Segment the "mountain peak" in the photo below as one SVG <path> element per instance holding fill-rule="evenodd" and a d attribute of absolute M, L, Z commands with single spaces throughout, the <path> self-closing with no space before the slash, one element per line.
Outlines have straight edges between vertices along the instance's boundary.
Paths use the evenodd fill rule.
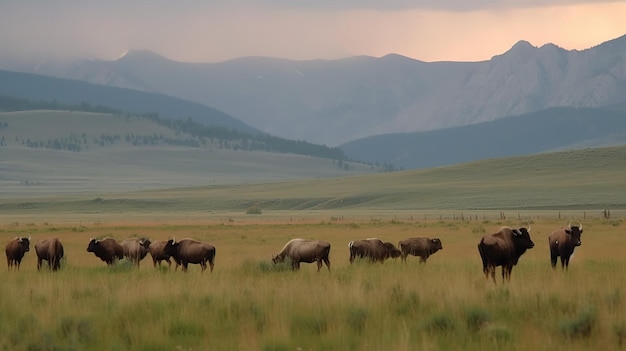
<path fill-rule="evenodd" d="M 145 49 L 129 49 L 122 54 L 117 60 L 118 61 L 139 60 L 168 60 L 168 59 L 152 51 Z"/>

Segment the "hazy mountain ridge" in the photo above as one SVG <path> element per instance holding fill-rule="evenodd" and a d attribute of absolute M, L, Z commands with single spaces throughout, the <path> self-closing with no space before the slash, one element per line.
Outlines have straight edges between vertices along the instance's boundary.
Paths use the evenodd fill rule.
<path fill-rule="evenodd" d="M 626 144 L 626 111 L 594 108 L 576 108 L 558 107 L 483 123 L 424 132 L 383 134 L 349 142 L 339 147 L 351 158 L 373 163 L 387 162 L 406 169 L 428 168 L 493 158 L 527 155 L 552 151 Z"/>
<path fill-rule="evenodd" d="M 0 70 L 0 96 L 48 102 L 56 101 L 61 104 L 68 104 L 73 105 L 85 102 L 94 105 L 100 105 L 135 114 L 158 113 L 162 118 L 177 119 L 185 119 L 190 118 L 199 123 L 207 125 L 216 125 L 249 133 L 261 133 L 260 131 L 223 112 L 207 106 L 161 94 L 149 93 L 137 90 L 92 84 L 84 81 L 49 77 L 44 75 L 23 73 Z"/>
<path fill-rule="evenodd" d="M 131 51 L 116 61 L 85 60 L 64 69 L 41 66 L 38 72 L 103 84 L 156 92 L 206 104 L 225 112 L 260 130 L 282 137 L 334 145 L 376 134 L 421 131 L 478 123 L 559 106 L 580 107 L 598 107 L 626 101 L 626 35 L 585 50 L 565 50 L 551 43 L 536 48 L 526 41 L 519 41 L 510 50 L 487 61 L 475 62 L 425 62 L 391 54 L 380 58 L 360 56 L 336 60 L 314 60 L 302 61 L 257 57 L 247 57 L 219 63 L 184 63 L 172 61 L 148 51 Z"/>

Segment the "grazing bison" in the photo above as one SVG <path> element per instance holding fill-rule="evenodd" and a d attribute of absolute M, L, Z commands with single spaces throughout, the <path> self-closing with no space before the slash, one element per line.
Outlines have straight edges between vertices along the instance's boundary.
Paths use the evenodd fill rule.
<path fill-rule="evenodd" d="M 356 258 L 367 258 L 372 262 L 379 262 L 383 263 L 387 258 L 396 258 L 401 255 L 401 251 L 389 242 L 384 242 L 380 239 L 376 238 L 369 238 L 362 240 L 350 241 L 348 244 L 350 255 L 349 260 L 351 264 Z"/>
<path fill-rule="evenodd" d="M 577 246 L 581 246 L 581 236 L 583 231 L 581 222 L 578 226 L 571 226 L 571 222 L 567 228 L 557 230 L 552 232 L 548 237 L 551 257 L 551 264 L 553 269 L 556 269 L 557 259 L 560 256 L 561 265 L 562 269 L 568 270 L 570 258 L 573 254 L 574 250 Z"/>
<path fill-rule="evenodd" d="M 124 257 L 138 266 L 140 265 L 140 261 L 147 255 L 151 243 L 149 239 L 143 238 L 129 238 L 121 242 Z"/>
<path fill-rule="evenodd" d="M 98 239 L 93 238 L 90 241 L 87 248 L 87 252 L 93 252 L 96 256 L 109 265 L 113 264 L 115 260 L 121 260 L 123 257 L 123 249 L 121 245 L 113 238 Z"/>
<path fill-rule="evenodd" d="M 401 253 L 401 258 L 404 263 L 408 255 L 419 256 L 420 258 L 420 263 L 426 263 L 427 259 L 432 255 L 438 251 L 442 249 L 442 244 L 439 238 L 416 237 L 414 238 L 410 238 L 400 241 L 398 246 L 400 247 Z"/>
<path fill-rule="evenodd" d="M 478 246 L 478 248 L 483 264 L 483 272 L 488 280 L 490 276 L 496 284 L 495 273 L 497 266 L 502 266 L 502 273 L 503 281 L 510 281 L 511 272 L 513 267 L 518 263 L 520 256 L 524 254 L 526 250 L 534 247 L 534 244 L 529 235 L 530 228 L 527 229 L 522 227 L 518 229 L 514 229 L 507 227 L 503 227 L 496 233 L 483 236 Z"/>
<path fill-rule="evenodd" d="M 15 239 L 9 242 L 6 246 L 5 250 L 7 259 L 8 269 L 9 270 L 14 267 L 19 271 L 20 264 L 23 257 L 25 253 L 29 251 L 30 238 L 22 237 L 16 237 Z"/>
<path fill-rule="evenodd" d="M 329 252 L 331 247 L 329 242 L 317 240 L 297 239 L 293 239 L 288 242 L 278 254 L 272 257 L 272 262 L 275 264 L 284 261 L 287 256 L 290 259 L 293 270 L 300 270 L 300 262 L 308 263 L 317 262 L 318 272 L 319 272 L 324 262 L 330 272 Z"/>
<path fill-rule="evenodd" d="M 171 256 L 164 251 L 167 241 L 159 240 L 149 244 L 149 252 L 152 258 L 154 267 L 156 268 L 157 262 L 161 267 L 161 261 L 168 261 L 168 268 L 171 268 L 171 259 L 170 261 Z M 176 267 L 175 265 L 176 270 L 177 270 L 179 263 L 175 258 Z"/>
<path fill-rule="evenodd" d="M 51 270 L 55 271 L 60 269 L 60 262 L 64 255 L 64 249 L 59 239 L 55 237 L 50 239 L 41 239 L 35 244 L 35 248 L 38 259 L 37 264 L 37 269 L 40 270 L 41 269 L 42 261 L 47 261 L 48 265 Z"/>
<path fill-rule="evenodd" d="M 202 268 L 202 272 L 206 271 L 208 261 L 211 273 L 213 271 L 216 252 L 214 245 L 190 239 L 183 239 L 178 242 L 174 239 L 169 239 L 163 249 L 166 254 L 170 255 L 176 262 L 181 264 L 183 272 L 187 272 L 188 266 L 189 263 L 196 264 L 200 264 Z"/>

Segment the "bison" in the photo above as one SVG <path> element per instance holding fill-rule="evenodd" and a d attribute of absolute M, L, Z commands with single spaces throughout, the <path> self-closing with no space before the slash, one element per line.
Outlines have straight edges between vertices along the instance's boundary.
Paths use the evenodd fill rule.
<path fill-rule="evenodd" d="M 291 261 L 292 270 L 300 270 L 300 262 L 310 263 L 317 262 L 317 271 L 319 272 L 324 262 L 330 272 L 330 267 L 329 254 L 331 246 L 329 242 L 317 240 L 299 239 L 291 239 L 283 248 L 280 252 L 272 257 L 272 261 L 274 264 L 283 262 L 287 256 Z"/>
<path fill-rule="evenodd" d="M 574 250 L 577 246 L 581 246 L 581 236 L 583 231 L 581 222 L 578 226 L 571 226 L 571 222 L 567 228 L 560 229 L 552 232 L 548 237 L 550 251 L 552 268 L 555 269 L 557 262 L 557 258 L 560 257 L 561 267 L 563 269 L 568 270 L 570 258 L 573 254 Z"/>
<path fill-rule="evenodd" d="M 9 271 L 13 266 L 19 271 L 20 264 L 23 257 L 25 253 L 29 251 L 30 237 L 16 237 L 11 241 L 7 244 L 5 250 L 7 259 L 8 269 Z"/>
<path fill-rule="evenodd" d="M 349 260 L 351 264 L 356 258 L 367 258 L 373 262 L 379 262 L 383 263 L 387 258 L 396 258 L 401 255 L 401 251 L 389 242 L 384 242 L 380 239 L 376 238 L 369 238 L 362 240 L 350 241 L 348 244 L 350 255 Z"/>
<path fill-rule="evenodd" d="M 187 272 L 189 263 L 196 264 L 200 264 L 202 268 L 202 272 L 206 271 L 208 261 L 211 273 L 213 271 L 216 252 L 214 245 L 190 239 L 184 239 L 177 242 L 174 238 L 167 241 L 163 249 L 164 252 L 172 257 L 176 262 L 181 264 L 183 272 Z"/>
<path fill-rule="evenodd" d="M 401 251 L 401 258 L 404 263 L 408 255 L 419 256 L 420 258 L 420 264 L 423 263 L 425 264 L 428 258 L 435 253 L 440 250 L 442 250 L 442 244 L 439 238 L 416 237 L 414 238 L 410 238 L 400 241 L 398 245 Z"/>
<path fill-rule="evenodd" d="M 161 265 L 161 261 L 168 261 L 168 268 L 171 268 L 171 259 L 170 261 L 171 256 L 164 251 L 167 241 L 159 240 L 149 244 L 149 252 L 152 258 L 154 267 L 156 268 L 157 264 Z M 179 263 L 176 259 L 174 259 L 176 264 L 176 270 L 177 270 Z"/>
<path fill-rule="evenodd" d="M 89 243 L 87 248 L 87 252 L 93 252 L 94 254 L 108 265 L 112 265 L 115 260 L 120 260 L 124 257 L 123 254 L 123 248 L 115 239 L 111 238 L 98 239 L 92 238 Z"/>
<path fill-rule="evenodd" d="M 502 273 L 503 281 L 510 281 L 511 272 L 513 267 L 517 264 L 520 257 L 524 254 L 526 250 L 535 247 L 529 233 L 531 229 L 522 227 L 518 229 L 513 229 L 509 227 L 503 227 L 496 233 L 483 236 L 478 246 L 483 265 L 483 272 L 488 280 L 490 276 L 496 284 L 495 273 L 497 266 L 502 266 Z"/>
<path fill-rule="evenodd" d="M 128 260 L 132 262 L 139 267 L 141 260 L 147 255 L 151 241 L 145 238 L 129 238 L 121 242 L 124 257 Z"/>
<path fill-rule="evenodd" d="M 38 241 L 35 246 L 36 253 L 38 258 L 37 265 L 37 270 L 40 270 L 42 265 L 42 261 L 47 261 L 49 268 L 54 271 L 59 270 L 61 261 L 64 255 L 64 249 L 62 244 L 59 239 L 55 237 L 50 239 L 42 239 Z"/>

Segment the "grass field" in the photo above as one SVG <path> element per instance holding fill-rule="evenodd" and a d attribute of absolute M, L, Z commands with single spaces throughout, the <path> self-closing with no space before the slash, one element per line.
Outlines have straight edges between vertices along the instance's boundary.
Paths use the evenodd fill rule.
<path fill-rule="evenodd" d="M 547 241 L 548 232 L 567 224 L 569 219 L 544 219 L 531 221 L 535 249 L 527 251 L 513 271 L 510 284 L 497 284 L 485 280 L 476 246 L 481 236 L 495 231 L 502 225 L 519 226 L 518 220 L 373 220 L 364 215 L 360 219 L 291 221 L 287 216 L 270 223 L 202 222 L 186 223 L 184 218 L 156 223 L 113 222 L 103 218 L 97 222 L 4 223 L 0 228 L 0 239 L 4 244 L 17 235 L 30 235 L 33 241 L 56 235 L 65 245 L 66 259 L 61 272 L 37 272 L 35 251 L 27 252 L 19 272 L 0 270 L 3 292 L 0 301 L 0 348 L 10 350 L 316 350 L 427 350 L 544 349 L 557 350 L 620 349 L 626 335 L 626 290 L 623 219 L 591 219 L 584 222 L 583 246 L 577 248 L 568 273 L 550 269 Z M 121 240 L 133 236 L 149 236 L 152 240 L 189 237 L 210 242 L 217 247 L 215 272 L 201 274 L 198 265 L 191 265 L 188 274 L 153 268 L 149 255 L 137 270 L 123 261 L 110 268 L 85 249 L 90 238 L 108 236 Z M 350 266 L 347 242 L 373 236 L 394 242 L 413 236 L 440 237 L 444 247 L 421 266 L 416 257 L 409 257 L 407 264 L 392 259 L 381 265 L 358 261 Z M 291 272 L 286 265 L 272 266 L 269 258 L 294 236 L 330 241 L 332 270 L 317 272 L 313 264 L 303 266 L 300 272 Z"/>

